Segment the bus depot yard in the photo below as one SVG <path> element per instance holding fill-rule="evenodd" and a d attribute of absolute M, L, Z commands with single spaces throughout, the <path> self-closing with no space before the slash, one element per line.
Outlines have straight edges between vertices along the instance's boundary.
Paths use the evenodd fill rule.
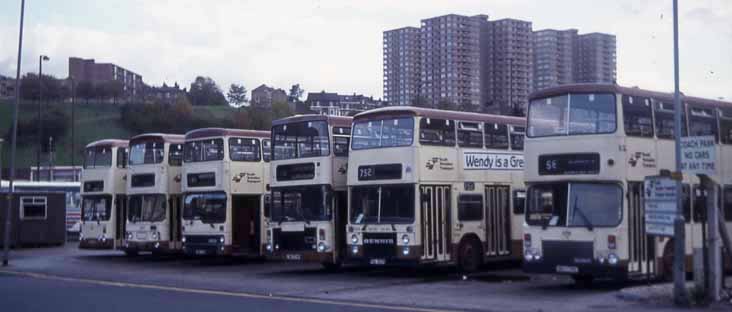
<path fill-rule="evenodd" d="M 116 302 L 134 300 L 124 296 L 128 289 L 143 289 L 149 297 L 160 291 L 181 293 L 183 297 L 201 294 L 213 294 L 209 307 L 225 303 L 228 297 L 247 299 L 264 298 L 271 301 L 304 302 L 295 310 L 305 310 L 305 303 L 320 303 L 331 306 L 334 311 L 347 311 L 361 306 L 362 310 L 380 310 L 387 311 L 395 309 L 431 311 L 458 310 L 489 311 L 601 311 L 616 310 L 635 311 L 672 309 L 669 301 L 651 300 L 655 296 L 654 289 L 667 284 L 624 283 L 598 282 L 590 288 L 576 286 L 571 279 L 562 277 L 523 275 L 517 262 L 486 265 L 481 271 L 464 276 L 451 267 L 427 267 L 419 269 L 389 268 L 358 268 L 347 266 L 337 272 L 325 270 L 317 263 L 290 263 L 232 258 L 197 259 L 172 256 L 158 257 L 142 254 L 138 257 L 127 257 L 119 251 L 80 250 L 74 242 L 61 247 L 38 249 L 19 249 L 11 254 L 11 265 L 0 274 L 0 289 L 9 286 L 5 281 L 24 280 L 41 283 L 49 282 L 59 284 L 53 291 L 66 298 L 60 307 L 69 307 L 69 301 L 93 302 L 97 296 L 82 296 L 73 292 L 75 287 L 112 288 Z M 708 309 L 712 311 L 729 311 L 729 303 L 720 303 Z M 161 299 L 167 306 L 174 300 Z M 173 298 L 173 293 L 166 293 L 164 298 Z M 22 287 L 23 283 L 16 283 L 14 287 Z"/>

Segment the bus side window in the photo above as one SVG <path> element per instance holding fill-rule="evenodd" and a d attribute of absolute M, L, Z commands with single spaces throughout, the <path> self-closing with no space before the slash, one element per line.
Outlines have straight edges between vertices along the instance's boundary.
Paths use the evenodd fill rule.
<path fill-rule="evenodd" d="M 183 155 L 183 145 L 181 144 L 170 144 L 169 147 L 169 152 L 168 161 L 170 166 L 180 166 L 182 165 Z"/>
<path fill-rule="evenodd" d="M 649 99 L 645 98 L 635 97 L 623 95 L 622 100 L 623 114 L 625 134 L 629 136 L 642 137 L 653 137 L 653 125 L 652 110 Z"/>
<path fill-rule="evenodd" d="M 526 200 L 526 191 L 524 190 L 515 190 L 513 193 L 513 213 L 518 215 L 519 214 L 524 214 L 525 210 Z"/>
<path fill-rule="evenodd" d="M 517 151 L 523 151 L 524 149 L 525 127 L 514 126 L 510 126 L 510 131 L 511 149 Z"/>
<path fill-rule="evenodd" d="M 272 149 L 271 140 L 267 139 L 263 139 L 262 142 L 262 153 L 264 162 L 270 162 L 271 158 Z"/>
<path fill-rule="evenodd" d="M 486 148 L 493 149 L 508 149 L 509 144 L 508 135 L 508 129 L 507 125 L 503 124 L 491 123 L 485 123 L 485 144 Z"/>
<path fill-rule="evenodd" d="M 725 221 L 732 221 L 732 186 L 725 186 L 724 190 L 722 198 L 723 198 L 724 216 Z"/>
<path fill-rule="evenodd" d="M 719 141 L 716 115 L 714 110 L 708 108 L 694 107 L 689 107 L 689 136 L 714 136 L 716 141 Z"/>
<path fill-rule="evenodd" d="M 686 223 L 690 223 L 691 221 L 691 207 L 690 186 L 687 184 L 683 184 L 682 189 L 682 205 L 683 203 L 682 209 L 684 218 Z"/>
<path fill-rule="evenodd" d="M 455 146 L 456 141 L 455 136 L 455 123 L 453 120 L 422 118 L 420 122 L 420 143 L 424 145 L 453 146 Z"/>
<path fill-rule="evenodd" d="M 673 139 L 675 126 L 674 109 L 673 103 L 665 103 L 658 101 L 655 104 L 655 120 L 656 134 L 659 139 Z M 688 129 L 685 127 L 687 119 L 685 112 L 682 112 L 682 136 L 687 136 Z"/>
<path fill-rule="evenodd" d="M 727 110 L 721 110 L 719 120 L 720 128 L 720 132 L 721 142 L 724 144 L 732 145 L 732 109 Z"/>
<path fill-rule="evenodd" d="M 707 207 L 706 203 L 708 191 L 697 185 L 694 188 L 693 217 L 693 221 L 697 223 L 701 223 L 706 221 L 706 213 Z"/>
<path fill-rule="evenodd" d="M 481 148 L 483 145 L 483 135 L 481 131 L 479 123 L 464 122 L 460 122 L 458 130 L 458 146 L 462 147 L 466 147 Z"/>
<path fill-rule="evenodd" d="M 482 220 L 483 216 L 483 196 L 478 194 L 461 194 L 458 199 L 458 220 L 463 221 L 478 221 Z"/>
<path fill-rule="evenodd" d="M 117 167 L 120 168 L 126 168 L 127 164 L 128 152 L 127 148 L 119 147 L 117 150 Z"/>

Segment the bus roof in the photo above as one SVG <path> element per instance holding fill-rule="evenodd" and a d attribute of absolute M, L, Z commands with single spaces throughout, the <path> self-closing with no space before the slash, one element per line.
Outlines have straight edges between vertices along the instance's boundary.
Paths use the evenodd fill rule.
<path fill-rule="evenodd" d="M 443 110 L 406 106 L 394 106 L 375 109 L 360 113 L 355 116 L 353 120 L 366 120 L 385 117 L 412 116 L 417 116 L 430 118 L 463 121 L 484 122 L 524 126 L 527 120 L 523 117 L 519 117 L 498 115 Z"/>
<path fill-rule="evenodd" d="M 202 128 L 189 131 L 185 135 L 185 140 L 190 140 L 195 139 L 217 137 L 232 136 L 241 137 L 270 138 L 270 131 L 250 130 L 238 129 L 216 128 Z"/>
<path fill-rule="evenodd" d="M 586 83 L 584 84 L 569 84 L 543 89 L 535 92 L 530 95 L 530 100 L 555 96 L 571 93 L 598 93 L 602 92 L 609 93 L 619 93 L 625 95 L 651 98 L 665 102 L 672 103 L 674 99 L 674 93 L 668 93 L 642 89 L 635 87 L 626 87 L 613 84 L 598 84 Z M 683 101 L 690 104 L 726 108 L 732 108 L 732 102 L 727 102 L 718 100 L 682 95 Z"/>
<path fill-rule="evenodd" d="M 18 180 L 14 180 L 14 186 L 19 187 L 80 187 L 81 183 L 80 182 L 60 181 L 38 181 Z M 6 187 L 10 184 L 8 180 L 2 180 L 0 183 L 0 187 Z"/>
<path fill-rule="evenodd" d="M 128 145 L 128 141 L 126 140 L 112 139 L 103 139 L 105 140 L 100 140 L 89 143 L 86 147 L 86 148 L 97 147 L 127 147 Z"/>
<path fill-rule="evenodd" d="M 133 142 L 139 141 L 150 140 L 160 140 L 165 142 L 176 143 L 183 143 L 185 139 L 184 135 L 173 134 L 153 133 L 146 133 L 135 136 L 130 139 L 130 145 L 133 145 Z"/>
<path fill-rule="evenodd" d="M 272 125 L 275 126 L 293 123 L 311 121 L 327 121 L 328 124 L 335 127 L 346 127 L 350 128 L 353 118 L 344 116 L 334 116 L 311 114 L 305 115 L 297 115 L 276 120 L 272 121 Z"/>

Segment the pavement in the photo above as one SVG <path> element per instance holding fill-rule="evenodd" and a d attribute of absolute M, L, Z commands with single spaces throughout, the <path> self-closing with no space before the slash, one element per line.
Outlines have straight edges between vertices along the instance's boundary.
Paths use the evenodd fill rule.
<path fill-rule="evenodd" d="M 0 269 L 0 293 L 16 293 L 12 296 L 0 296 L 0 307 L 11 306 L 9 311 L 46 310 L 38 304 L 57 302 L 63 293 L 68 295 L 67 300 L 73 301 L 90 288 L 95 290 L 83 299 L 97 301 L 89 298 L 108 298 L 97 302 L 103 305 L 112 298 L 138 311 L 152 310 L 157 305 L 175 301 L 172 311 L 191 311 L 210 310 L 211 304 L 252 305 L 257 311 L 302 310 L 328 310 L 334 307 L 342 311 L 382 310 L 455 311 L 630 311 L 669 310 L 672 306 L 621 295 L 626 288 L 646 287 L 642 284 L 595 283 L 590 289 L 576 286 L 571 279 L 560 276 L 528 276 L 522 273 L 517 263 L 488 264 L 481 272 L 464 276 L 451 267 L 427 267 L 418 269 L 388 268 L 375 269 L 347 267 L 337 272 L 323 271 L 319 264 L 272 262 L 239 258 L 197 259 L 178 257 L 154 257 L 150 255 L 126 258 L 121 251 L 96 251 L 80 250 L 70 243 L 63 247 L 15 250 L 11 254 L 11 266 Z M 92 304 L 71 303 L 53 305 L 59 310 L 87 311 L 96 310 Z M 208 305 L 181 298 L 188 295 L 197 298 Z M 140 299 L 143 294 L 154 294 L 157 299 Z M 732 305 L 719 307 L 729 311 Z M 54 291 L 39 292 L 36 288 Z"/>

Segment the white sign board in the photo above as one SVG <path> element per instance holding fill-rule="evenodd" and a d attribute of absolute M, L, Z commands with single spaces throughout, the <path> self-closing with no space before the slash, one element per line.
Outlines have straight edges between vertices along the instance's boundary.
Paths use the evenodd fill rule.
<path fill-rule="evenodd" d="M 525 163 L 523 154 L 503 153 L 480 152 L 463 151 L 463 166 L 465 170 L 523 170 Z"/>
<path fill-rule="evenodd" d="M 677 209 L 677 196 L 676 181 L 668 177 L 663 177 L 656 176 L 652 177 L 646 177 L 644 184 L 644 201 L 645 217 L 646 233 L 651 235 L 668 236 L 674 236 L 674 221 L 676 217 Z"/>
<path fill-rule="evenodd" d="M 681 159 L 682 163 L 681 171 L 685 173 L 696 174 L 705 174 L 711 176 L 715 175 L 717 170 L 716 163 L 716 144 L 714 136 L 698 136 L 694 137 L 681 137 L 681 151 L 682 155 Z"/>

